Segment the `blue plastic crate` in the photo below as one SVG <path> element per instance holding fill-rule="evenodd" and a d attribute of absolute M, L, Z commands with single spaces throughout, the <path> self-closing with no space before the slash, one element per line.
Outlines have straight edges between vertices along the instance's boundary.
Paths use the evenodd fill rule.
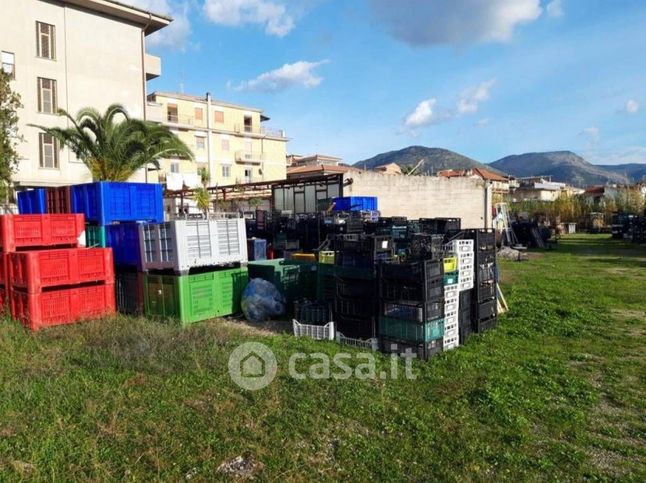
<path fill-rule="evenodd" d="M 378 210 L 378 206 L 377 197 L 369 197 L 351 196 L 349 197 L 340 197 L 334 198 L 334 211 L 374 211 Z"/>
<path fill-rule="evenodd" d="M 162 186 L 158 184 L 115 182 L 95 182 L 95 183 L 76 185 L 72 186 L 72 212 L 85 214 L 86 220 L 101 225 L 107 225 L 117 222 L 125 222 L 146 221 L 159 223 L 164 221 Z"/>
<path fill-rule="evenodd" d="M 248 248 L 248 257 L 250 261 L 259 261 L 266 260 L 267 241 L 264 239 L 255 238 L 251 238 L 247 240 Z"/>
<path fill-rule="evenodd" d="M 43 188 L 38 188 L 36 189 L 18 192 L 17 197 L 17 201 L 18 209 L 20 214 L 47 214 L 47 201 L 46 190 Z"/>
<path fill-rule="evenodd" d="M 124 223 L 105 226 L 106 232 L 106 246 L 112 248 L 113 252 L 114 265 L 135 267 L 141 271 L 143 265 L 141 260 L 139 232 L 139 223 Z"/>

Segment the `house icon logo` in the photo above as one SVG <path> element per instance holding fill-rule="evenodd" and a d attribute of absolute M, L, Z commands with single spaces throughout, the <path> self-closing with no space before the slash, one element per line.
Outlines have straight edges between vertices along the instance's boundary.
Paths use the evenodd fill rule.
<path fill-rule="evenodd" d="M 253 391 L 262 389 L 272 382 L 277 372 L 277 364 L 276 359 L 272 351 L 265 345 L 261 343 L 251 342 L 242 344 L 235 349 L 229 357 L 228 366 L 230 376 L 235 383 L 244 389 Z"/>

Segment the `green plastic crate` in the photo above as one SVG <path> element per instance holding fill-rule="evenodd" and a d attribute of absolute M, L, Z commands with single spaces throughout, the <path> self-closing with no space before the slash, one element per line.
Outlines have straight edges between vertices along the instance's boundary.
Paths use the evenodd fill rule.
<path fill-rule="evenodd" d="M 444 337 L 444 319 L 439 319 L 423 323 L 382 316 L 379 319 L 378 328 L 379 335 L 396 339 L 415 342 L 429 342 Z"/>
<path fill-rule="evenodd" d="M 317 264 L 309 262 L 279 259 L 269 260 L 249 262 L 248 267 L 250 279 L 256 278 L 260 278 L 268 281 L 275 285 L 280 292 L 285 296 L 287 303 L 292 302 L 300 298 L 314 298 L 316 290 L 316 284 Z"/>
<path fill-rule="evenodd" d="M 86 239 L 86 247 L 106 247 L 106 227 L 102 225 L 92 225 L 86 223 L 85 229 Z"/>
<path fill-rule="evenodd" d="M 153 317 L 179 320 L 182 325 L 186 325 L 220 316 L 231 315 L 240 311 L 240 301 L 241 295 L 248 282 L 247 268 L 238 268 L 184 276 L 147 274 L 144 280 L 144 294 L 146 315 Z"/>
<path fill-rule="evenodd" d="M 445 286 L 449 285 L 453 285 L 458 283 L 458 273 L 460 272 L 454 272 L 450 273 L 446 273 L 444 274 L 443 283 Z"/>

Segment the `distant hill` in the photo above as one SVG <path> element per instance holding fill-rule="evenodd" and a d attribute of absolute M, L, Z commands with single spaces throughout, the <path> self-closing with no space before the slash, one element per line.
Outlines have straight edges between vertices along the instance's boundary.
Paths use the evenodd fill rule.
<path fill-rule="evenodd" d="M 440 148 L 432 148 L 421 146 L 411 146 L 400 150 L 383 153 L 362 161 L 355 163 L 354 166 L 359 168 L 372 169 L 390 163 L 397 163 L 401 168 L 414 166 L 422 159 L 426 160 L 423 165 L 416 174 L 424 174 L 435 173 L 441 170 L 450 169 L 466 169 L 476 167 L 487 168 L 487 166 L 461 154 L 448 150 Z"/>
<path fill-rule="evenodd" d="M 628 163 L 630 164 L 612 165 L 598 165 L 598 167 L 611 171 L 618 174 L 626 176 L 630 178 L 631 182 L 637 182 L 641 181 L 646 180 L 646 163 Z"/>
<path fill-rule="evenodd" d="M 580 156 L 570 151 L 558 151 L 554 152 L 530 153 L 508 156 L 488 165 L 517 177 L 542 176 L 552 176 L 552 181 L 565 182 L 575 186 L 585 186 L 599 184 L 604 184 L 608 182 L 617 183 L 626 183 L 630 181 L 624 175 L 601 166 L 593 165 Z"/>

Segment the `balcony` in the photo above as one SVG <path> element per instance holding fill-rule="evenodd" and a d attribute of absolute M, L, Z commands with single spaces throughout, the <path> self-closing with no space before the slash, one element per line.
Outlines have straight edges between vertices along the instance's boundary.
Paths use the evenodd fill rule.
<path fill-rule="evenodd" d="M 163 105 L 159 103 L 151 102 L 147 102 L 145 109 L 146 109 L 146 119 L 153 122 L 158 123 L 162 123 L 163 119 L 165 118 L 165 114 Z"/>
<path fill-rule="evenodd" d="M 164 121 L 171 124 L 175 124 L 179 125 L 206 128 L 206 123 L 204 119 L 198 119 L 193 116 L 187 116 L 170 113 L 166 112 L 164 116 Z"/>
<path fill-rule="evenodd" d="M 234 132 L 237 134 L 248 134 L 262 136 L 266 136 L 278 138 L 287 138 L 284 130 L 269 128 L 262 126 L 251 125 L 243 124 L 235 124 L 234 127 Z"/>
<path fill-rule="evenodd" d="M 235 151 L 235 161 L 239 163 L 260 164 L 265 160 L 265 154 L 260 152 L 240 151 Z"/>
<path fill-rule="evenodd" d="M 144 61 L 146 80 L 151 80 L 156 78 L 161 75 L 161 58 L 159 57 L 148 54 L 145 54 L 145 58 Z"/>

